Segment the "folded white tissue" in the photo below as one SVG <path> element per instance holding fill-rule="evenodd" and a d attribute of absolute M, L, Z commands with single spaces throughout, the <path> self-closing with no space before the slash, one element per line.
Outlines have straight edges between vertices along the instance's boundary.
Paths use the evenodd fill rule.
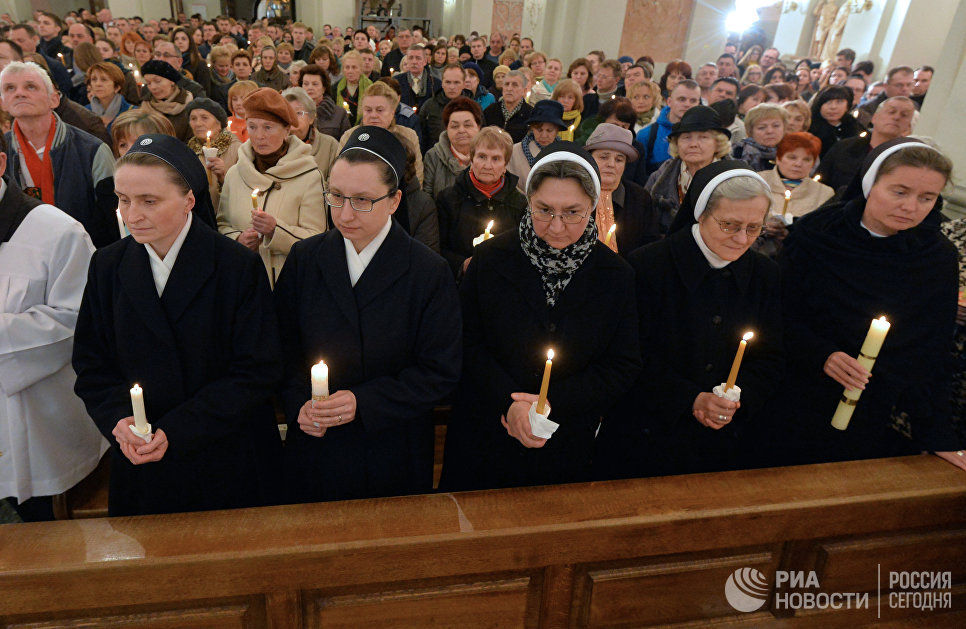
<path fill-rule="evenodd" d="M 529 410 L 529 419 L 532 433 L 536 438 L 550 439 L 559 425 L 559 424 L 549 420 L 550 409 L 549 405 L 544 414 L 537 413 L 536 407 L 536 403 L 532 403 Z"/>
<path fill-rule="evenodd" d="M 152 438 L 152 428 L 150 424 L 147 424 L 147 433 L 142 433 L 138 431 L 135 424 L 130 424 L 129 427 L 132 432 L 138 437 L 145 441 L 145 443 L 150 443 Z"/>
<path fill-rule="evenodd" d="M 733 386 L 730 390 L 725 391 L 726 383 L 722 383 L 721 385 L 714 387 L 713 392 L 716 396 L 726 399 L 733 402 L 740 402 L 741 389 L 737 386 Z"/>
<path fill-rule="evenodd" d="M 203 155 L 204 153 L 206 167 L 208 166 L 208 162 L 212 159 L 217 157 L 218 149 L 214 147 L 210 148 L 206 147 L 202 147 Z"/>

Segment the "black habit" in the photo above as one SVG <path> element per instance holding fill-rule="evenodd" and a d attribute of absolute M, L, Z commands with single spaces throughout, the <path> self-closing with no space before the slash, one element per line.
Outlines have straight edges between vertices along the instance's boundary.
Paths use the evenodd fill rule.
<path fill-rule="evenodd" d="M 636 290 L 644 371 L 638 381 L 613 412 L 605 417 L 598 440 L 596 475 L 601 478 L 634 477 L 724 470 L 742 466 L 737 459 L 744 431 L 751 430 L 755 417 L 780 381 L 783 366 L 779 274 L 775 263 L 750 249 L 723 269 L 713 269 L 699 248 L 690 229 L 683 227 L 667 238 L 631 253 L 628 261 L 636 272 Z M 736 384 L 741 388 L 741 405 L 730 423 L 717 431 L 701 424 L 691 413 L 696 396 L 726 382 L 741 336 L 750 329 L 756 337 L 748 344 Z"/>
<path fill-rule="evenodd" d="M 835 143 L 823 157 L 817 169 L 817 173 L 821 176 L 821 182 L 834 190 L 840 197 L 854 177 L 861 169 L 871 150 L 871 135 L 867 133 L 865 137 L 858 136 L 845 139 Z"/>
<path fill-rule="evenodd" d="M 92 259 L 75 334 L 73 366 L 78 375 L 75 390 L 104 436 L 113 444 L 109 508 L 110 515 L 132 515 L 256 506 L 274 501 L 281 448 L 271 397 L 281 372 L 276 322 L 264 268 L 257 255 L 194 219 L 160 298 L 157 293 L 146 248 L 129 237 L 97 251 Z M 142 386 L 147 419 L 155 431 L 162 428 L 170 444 L 161 461 L 134 466 L 121 452 L 112 433 L 119 419 L 133 415 L 129 390 L 135 382 Z"/>
<path fill-rule="evenodd" d="M 589 481 L 594 438 L 601 417 L 636 378 L 640 365 L 632 271 L 623 260 L 598 241 L 551 308 L 547 305 L 541 277 L 522 250 L 517 228 L 479 245 L 460 286 L 464 325 L 464 367 L 448 429 L 441 486 L 449 491 Z M 509 410 L 512 392 L 539 393 L 548 347 L 555 351 L 548 396 L 551 412 L 549 419 L 561 425 L 542 448 L 528 449 L 507 433 L 500 420 Z"/>
<path fill-rule="evenodd" d="M 849 201 L 832 202 L 796 221 L 785 240 L 780 263 L 782 274 L 786 349 L 791 359 L 778 410 L 773 417 L 783 420 L 772 442 L 780 444 L 784 464 L 895 456 L 927 450 L 950 451 L 960 447 L 950 425 L 951 370 L 949 360 L 955 326 L 958 284 L 958 255 L 955 248 L 940 232 L 942 198 L 919 226 L 885 238 L 873 237 L 860 223 L 867 201 L 860 195 Z M 885 315 L 892 325 L 846 431 L 839 431 L 829 425 L 844 388 L 824 373 L 823 366 L 832 352 L 841 351 L 855 358 L 867 334 L 872 319 Z"/>
<path fill-rule="evenodd" d="M 322 501 L 420 493 L 432 490 L 434 445 L 433 408 L 454 389 L 459 377 L 461 324 L 457 291 L 444 261 L 393 222 L 390 231 L 355 286 L 350 283 L 343 236 L 335 229 L 302 241 L 293 246 L 275 289 L 285 370 L 280 396 L 287 421 L 286 458 L 287 483 L 296 501 Z M 298 425 L 299 410 L 311 397 L 310 369 L 322 359 L 329 367 L 329 391 L 350 390 L 358 401 L 355 420 L 328 429 L 321 439 L 305 434 Z"/>
<path fill-rule="evenodd" d="M 652 202 L 650 194 L 646 189 L 632 182 L 623 181 L 612 194 L 616 227 L 615 235 L 620 255 L 625 258 L 634 250 L 661 238 L 660 214 Z"/>

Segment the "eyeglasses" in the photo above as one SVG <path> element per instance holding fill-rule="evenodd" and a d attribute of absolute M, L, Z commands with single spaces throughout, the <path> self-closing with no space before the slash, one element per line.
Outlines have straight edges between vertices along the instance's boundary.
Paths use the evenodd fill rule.
<path fill-rule="evenodd" d="M 764 224 L 749 224 L 743 227 L 739 223 L 735 223 L 730 221 L 722 221 L 709 214 L 710 218 L 714 220 L 722 231 L 727 234 L 734 234 L 743 229 L 749 237 L 756 238 L 763 232 Z"/>
<path fill-rule="evenodd" d="M 179 58 L 183 55 L 170 53 L 160 52 L 154 52 L 153 57 L 156 58 Z"/>
<path fill-rule="evenodd" d="M 330 191 L 324 191 L 323 196 L 325 201 L 330 207 L 337 208 L 342 208 L 347 200 L 348 200 L 352 209 L 357 212 L 370 213 L 374 208 L 374 204 L 393 195 L 396 190 L 392 190 L 384 195 L 374 199 L 356 196 L 349 197 Z"/>
<path fill-rule="evenodd" d="M 564 224 L 577 224 L 587 218 L 589 214 L 584 214 L 574 211 L 557 212 L 556 213 L 545 210 L 531 209 L 533 220 L 540 222 L 552 222 L 555 217 L 559 218 Z"/>
<path fill-rule="evenodd" d="M 301 118 L 307 117 L 314 114 L 316 112 L 301 111 L 298 111 L 294 112 L 297 117 L 303 117 Z"/>

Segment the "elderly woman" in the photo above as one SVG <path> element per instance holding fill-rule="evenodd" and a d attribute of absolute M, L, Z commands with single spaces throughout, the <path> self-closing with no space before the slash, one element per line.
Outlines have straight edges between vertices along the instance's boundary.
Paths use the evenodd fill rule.
<path fill-rule="evenodd" d="M 512 151 L 512 139 L 504 130 L 493 127 L 484 127 L 470 145 L 470 166 L 458 175 L 453 186 L 438 192 L 436 197 L 439 216 L 441 254 L 447 259 L 457 279 L 462 276 L 473 254 L 473 240 L 484 232 L 492 220 L 491 235 L 514 229 L 526 207 L 526 199 L 517 189 L 517 177 L 506 170 Z"/>
<path fill-rule="evenodd" d="M 612 414 L 605 416 L 598 441 L 598 478 L 630 477 L 718 471 L 740 467 L 741 447 L 765 403 L 777 389 L 783 369 L 781 303 L 777 265 L 749 248 L 761 232 L 771 201 L 765 181 L 741 161 L 723 160 L 702 168 L 695 175 L 668 238 L 633 252 L 628 260 L 635 269 L 643 374 Z M 750 330 L 756 335 L 747 347 L 736 384 L 740 391 L 740 401 L 718 396 L 713 390 L 727 381 L 738 341 Z"/>
<path fill-rule="evenodd" d="M 211 49 L 209 56 L 211 64 L 210 78 L 211 82 L 211 90 L 207 95 L 217 102 L 227 111 L 228 107 L 228 91 L 236 80 L 231 68 L 231 53 L 229 47 L 216 46 Z"/>
<path fill-rule="evenodd" d="M 337 140 L 352 126 L 349 116 L 343 108 L 337 106 L 334 99 L 328 94 L 330 85 L 328 73 L 320 66 L 315 64 L 309 64 L 302 68 L 299 77 L 299 86 L 303 88 L 316 105 L 316 117 L 314 125 L 318 131 L 332 137 Z"/>
<path fill-rule="evenodd" d="M 108 62 L 101 62 L 91 66 L 86 73 L 86 80 L 89 96 L 89 103 L 86 108 L 98 116 L 104 124 L 108 133 L 110 133 L 112 124 L 119 114 L 124 112 L 131 108 L 131 104 L 127 102 L 121 94 L 124 84 L 124 74 L 115 64 Z"/>
<path fill-rule="evenodd" d="M 229 106 L 228 111 L 232 114 L 228 119 L 228 129 L 237 136 L 242 143 L 248 140 L 248 132 L 246 122 L 247 115 L 244 108 L 244 99 L 259 88 L 255 82 L 246 80 L 247 81 L 237 81 L 228 90 L 227 95 Z"/>
<path fill-rule="evenodd" d="M 532 89 L 528 101 L 532 105 L 542 100 L 550 99 L 562 75 L 562 63 L 559 59 L 553 58 L 545 61 L 545 70 L 543 76 L 538 79 Z"/>
<path fill-rule="evenodd" d="M 269 288 L 257 256 L 222 237 L 198 220 L 199 205 L 208 204 L 206 175 L 196 156 L 180 141 L 167 135 L 146 135 L 117 164 L 114 181 L 121 215 L 132 235 L 98 251 L 92 260 L 75 333 L 72 364 L 77 374 L 75 392 L 83 400 L 94 423 L 112 444 L 108 510 L 114 516 L 235 508 L 265 504 L 276 498 L 281 448 L 271 397 L 281 374 L 278 334 Z M 129 389 L 139 385 L 143 392 L 143 405 L 151 431 L 146 440 L 136 434 Z"/>
<path fill-rule="evenodd" d="M 806 132 L 811 124 L 811 112 L 807 104 L 801 100 L 792 100 L 781 104 L 782 108 L 786 110 L 786 133 Z"/>
<path fill-rule="evenodd" d="M 428 194 L 422 190 L 421 183 L 416 176 L 416 156 L 419 150 L 414 150 L 407 142 L 404 135 L 404 127 L 397 125 L 392 132 L 405 148 L 406 161 L 402 185 L 403 194 L 401 202 L 392 218 L 412 237 L 437 253 L 440 251 L 438 214 L 435 200 Z"/>
<path fill-rule="evenodd" d="M 494 102 L 502 97 L 503 84 L 503 80 L 505 77 L 511 70 L 510 66 L 501 64 L 495 67 L 492 72 L 493 86 L 489 89 L 489 93 L 495 98 Z"/>
<path fill-rule="evenodd" d="M 528 132 L 521 142 L 514 144 L 507 170 L 518 178 L 518 188 L 523 192 L 523 185 L 532 166 L 539 158 L 540 152 L 555 141 L 559 132 L 568 128 L 563 119 L 563 106 L 559 102 L 552 100 L 540 100 L 534 107 L 528 120 Z"/>
<path fill-rule="evenodd" d="M 445 263 L 435 253 L 411 239 L 392 217 L 402 202 L 405 149 L 393 134 L 381 127 L 357 128 L 332 168 L 325 196 L 336 229 L 296 244 L 274 292 L 286 372 L 278 395 L 289 426 L 286 447 L 286 471 L 293 500 L 302 502 L 346 499 L 430 492 L 433 480 L 433 408 L 450 393 L 458 380 L 461 360 L 459 299 Z M 310 377 L 311 367 L 321 360 L 328 366 L 328 385 L 325 398 L 313 389 Z"/>
<path fill-rule="evenodd" d="M 552 99 L 560 103 L 563 107 L 564 111 L 562 119 L 568 127 L 558 133 L 558 138 L 567 141 L 573 141 L 575 131 L 580 125 L 584 105 L 582 91 L 579 85 L 571 79 L 561 79 L 556 85 L 552 94 Z"/>
<path fill-rule="evenodd" d="M 479 246 L 460 287 L 464 325 L 463 337 L 464 355 L 463 371 L 448 429 L 441 487 L 449 491 L 589 481 L 595 436 L 601 417 L 633 383 L 641 366 L 632 272 L 628 265 L 599 241 L 593 213 L 600 196 L 600 178 L 592 157 L 571 143 L 561 143 L 547 150 L 530 172 L 526 188 L 530 208 L 513 228 Z M 549 438 L 535 435 L 528 415 L 538 396 L 544 359 L 549 347 L 557 354 L 545 404 L 551 409 L 549 420 L 559 425 Z"/>
<path fill-rule="evenodd" d="M 663 106 L 663 101 L 660 95 L 660 87 L 652 81 L 645 79 L 631 86 L 627 94 L 637 115 L 637 120 L 632 129 L 635 135 L 642 129 L 655 121 Z"/>
<path fill-rule="evenodd" d="M 196 154 L 210 173 L 209 182 L 209 190 L 214 207 L 218 206 L 221 188 L 228 170 L 237 162 L 239 149 L 241 142 L 233 133 L 227 130 L 227 114 L 218 103 L 208 98 L 195 98 L 185 109 L 193 136 L 186 144 Z M 207 159 L 203 150 L 207 145 L 216 150 L 216 156 Z"/>
<path fill-rule="evenodd" d="M 260 254 L 272 286 L 276 280 L 294 243 L 326 230 L 326 219 L 322 201 L 322 177 L 309 146 L 290 134 L 290 128 L 298 126 L 298 122 L 290 106 L 280 94 L 270 88 L 259 88 L 245 99 L 249 140 L 243 144 L 238 153 L 238 161 L 227 173 L 222 189 L 218 212 L 218 231 Z"/>
<path fill-rule="evenodd" d="M 667 233 L 687 193 L 693 178 L 699 170 L 728 155 L 731 149 L 729 131 L 724 128 L 716 111 L 710 107 L 698 105 L 688 110 L 672 128 L 669 138 L 670 160 L 664 162 L 659 169 L 649 176 L 646 187 L 660 215 L 662 233 Z"/>
<path fill-rule="evenodd" d="M 291 129 L 292 134 L 306 144 L 310 146 L 312 155 L 322 175 L 322 183 L 324 189 L 328 174 L 339 152 L 338 142 L 330 136 L 319 132 L 314 126 L 316 114 L 316 108 L 314 103 L 303 88 L 294 87 L 283 90 L 282 95 L 289 104 L 298 122 L 297 126 Z"/>
<path fill-rule="evenodd" d="M 252 75 L 252 79 L 261 87 L 268 87 L 277 91 L 285 89 L 289 84 L 288 75 L 277 65 L 277 52 L 274 46 L 270 45 L 266 45 L 259 51 L 260 68 Z"/>
<path fill-rule="evenodd" d="M 772 207 L 775 214 L 781 214 L 789 218 L 798 218 L 820 207 L 834 195 L 834 191 L 829 187 L 809 177 L 818 159 L 821 148 L 821 141 L 809 132 L 787 133 L 778 145 L 776 151 L 776 164 L 774 168 L 760 173 L 769 186 L 773 201 Z M 788 201 L 786 206 L 786 191 Z"/>
<path fill-rule="evenodd" d="M 464 96 L 458 96 L 450 101 L 443 110 L 442 116 L 444 128 L 439 137 L 439 141 L 425 154 L 424 166 L 423 190 L 434 198 L 444 190 L 454 185 L 459 174 L 470 165 L 470 148 L 474 139 L 480 131 L 482 123 L 482 110 L 476 102 Z"/>
<path fill-rule="evenodd" d="M 300 79 L 300 71 L 308 64 L 304 61 L 299 59 L 292 62 L 288 69 L 289 82 L 291 87 L 298 87 Z"/>
<path fill-rule="evenodd" d="M 381 81 L 374 83 L 362 94 L 359 105 L 359 111 L 363 125 L 381 127 L 395 133 L 399 129 L 399 136 L 413 150 L 416 157 L 415 167 L 417 177 L 422 183 L 424 171 L 418 136 L 414 130 L 396 123 L 395 113 L 399 104 L 399 95 L 392 87 Z M 356 126 L 346 131 L 340 139 L 340 146 L 345 146 Z"/>
<path fill-rule="evenodd" d="M 763 103 L 748 111 L 744 119 L 745 129 L 747 136 L 733 147 L 732 157 L 746 162 L 751 168 L 757 172 L 771 169 L 776 153 L 776 147 L 784 136 L 787 117 L 787 113 L 785 109 L 777 105 L 768 103 Z"/>
<path fill-rule="evenodd" d="M 174 130 L 169 120 L 160 114 L 139 109 L 131 109 L 117 117 L 112 125 L 111 131 L 112 147 L 115 156 L 122 157 L 134 146 L 136 139 L 142 135 L 153 134 L 162 134 L 174 137 Z"/>
<path fill-rule="evenodd" d="M 584 147 L 594 159 L 601 176 L 601 195 L 596 208 L 595 217 L 599 238 L 614 251 L 625 257 L 633 250 L 661 238 L 660 215 L 652 203 L 650 194 L 642 187 L 632 182 L 622 180 L 627 164 L 640 158 L 640 153 L 633 146 L 634 136 L 630 131 L 608 123 L 603 123 L 596 128 Z"/>
<path fill-rule="evenodd" d="M 811 124 L 808 131 L 819 138 L 822 142 L 822 158 L 837 141 L 847 138 L 858 136 L 862 128 L 858 121 L 848 113 L 852 106 L 853 92 L 846 87 L 833 85 L 823 88 L 816 94 L 811 103 Z"/>
<path fill-rule="evenodd" d="M 949 355 L 957 311 L 958 257 L 956 250 L 940 232 L 942 192 L 950 178 L 952 162 L 936 148 L 911 138 L 899 138 L 878 144 L 841 198 L 800 219 L 785 241 L 781 262 L 786 343 L 789 356 L 795 356 L 781 390 L 780 412 L 774 414 L 777 437 L 770 457 L 785 464 L 894 456 L 930 451 L 966 470 L 966 460 L 951 427 Z M 874 376 L 856 359 L 873 319 L 884 315 L 892 325 L 873 367 Z M 837 430 L 830 423 L 845 388 L 862 391 L 846 430 Z"/>
<path fill-rule="evenodd" d="M 348 118 L 357 125 L 361 123 L 362 113 L 360 105 L 363 96 L 372 83 L 368 77 L 363 75 L 362 68 L 363 62 L 360 54 L 355 51 L 351 51 L 342 56 L 342 64 L 343 76 L 336 84 L 333 90 L 336 106 L 344 109 L 348 114 Z"/>
<path fill-rule="evenodd" d="M 143 65 L 141 72 L 151 97 L 141 102 L 140 108 L 144 110 L 158 113 L 166 117 L 172 123 L 176 136 L 186 142 L 192 136 L 187 120 L 187 116 L 184 112 L 185 106 L 193 99 L 193 95 L 187 90 L 176 85 L 182 76 L 169 63 L 159 60 L 153 60 Z"/>

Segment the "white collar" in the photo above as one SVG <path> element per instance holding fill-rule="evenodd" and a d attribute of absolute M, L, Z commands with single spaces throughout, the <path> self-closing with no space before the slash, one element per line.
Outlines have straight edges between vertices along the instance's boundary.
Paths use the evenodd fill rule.
<path fill-rule="evenodd" d="M 696 223 L 691 227 L 692 234 L 700 250 L 711 267 L 716 269 L 720 269 L 727 266 L 732 262 L 722 258 L 715 253 L 707 246 L 700 233 L 700 225 Z"/>
<path fill-rule="evenodd" d="M 875 232 L 871 229 L 860 219 L 860 226 L 868 232 L 872 236 L 876 238 L 885 238 L 889 236 Z"/>
<path fill-rule="evenodd" d="M 345 246 L 348 272 L 349 272 L 350 284 L 354 287 L 377 252 L 388 235 L 392 225 L 392 217 L 390 216 L 377 235 L 360 252 L 356 252 L 354 245 L 349 239 L 343 238 Z"/>
<path fill-rule="evenodd" d="M 189 230 L 192 222 L 192 216 L 193 212 L 189 212 L 184 226 L 169 250 L 163 259 L 159 256 L 152 246 L 148 244 L 143 245 L 147 251 L 153 278 L 159 298 L 162 294 L 167 282 Z"/>

